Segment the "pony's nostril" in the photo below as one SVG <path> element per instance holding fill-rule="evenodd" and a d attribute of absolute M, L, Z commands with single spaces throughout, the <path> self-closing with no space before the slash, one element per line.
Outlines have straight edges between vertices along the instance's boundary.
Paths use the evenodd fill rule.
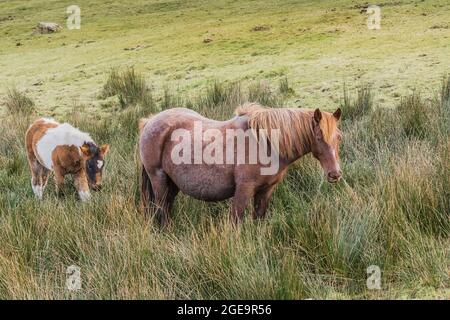
<path fill-rule="evenodd" d="M 332 180 L 336 180 L 340 178 L 342 174 L 342 172 L 340 171 L 336 172 L 329 172 L 328 174 L 328 178 Z"/>

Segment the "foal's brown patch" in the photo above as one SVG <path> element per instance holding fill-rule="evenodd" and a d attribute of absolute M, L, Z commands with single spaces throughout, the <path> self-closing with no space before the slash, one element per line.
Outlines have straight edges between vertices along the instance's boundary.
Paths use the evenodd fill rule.
<path fill-rule="evenodd" d="M 49 122 L 43 119 L 38 119 L 40 120 L 35 121 L 32 126 L 31 125 L 26 134 L 26 146 L 27 152 L 29 156 L 31 155 L 37 158 L 42 164 L 42 159 L 40 159 L 36 149 L 36 146 L 39 140 L 44 136 L 48 129 L 57 127 L 58 124 L 51 122 Z"/>
<path fill-rule="evenodd" d="M 52 161 L 55 166 L 59 166 L 62 170 L 64 174 L 73 174 L 78 172 L 84 168 L 85 163 L 82 156 L 80 155 L 79 148 L 73 145 L 72 146 L 63 145 L 57 146 L 54 150 L 52 154 Z"/>

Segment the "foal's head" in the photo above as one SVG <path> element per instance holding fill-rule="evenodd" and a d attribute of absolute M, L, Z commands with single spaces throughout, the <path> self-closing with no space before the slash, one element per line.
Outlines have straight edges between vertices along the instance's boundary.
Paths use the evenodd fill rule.
<path fill-rule="evenodd" d="M 341 115 L 341 109 L 338 108 L 333 114 L 325 112 L 323 113 L 318 109 L 315 110 L 312 120 L 313 136 L 311 150 L 314 157 L 319 160 L 326 176 L 329 182 L 333 183 L 339 181 L 342 175 L 339 162 L 339 147 L 342 137 L 341 133 L 337 126 L 339 120 Z"/>
<path fill-rule="evenodd" d="M 109 145 L 102 145 L 100 148 L 91 142 L 86 142 L 80 147 L 85 163 L 85 168 L 88 179 L 89 185 L 93 190 L 98 191 L 102 188 L 102 173 L 105 163 L 104 159 L 109 150 Z"/>

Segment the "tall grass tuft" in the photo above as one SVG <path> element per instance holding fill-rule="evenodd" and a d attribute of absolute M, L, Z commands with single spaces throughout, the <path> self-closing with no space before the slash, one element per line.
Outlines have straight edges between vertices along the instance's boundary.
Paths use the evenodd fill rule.
<path fill-rule="evenodd" d="M 290 96 L 294 94 L 296 94 L 295 93 L 294 89 L 290 86 L 287 76 L 284 76 L 286 77 L 282 77 L 279 81 L 278 88 L 279 93 L 283 96 Z"/>
<path fill-rule="evenodd" d="M 450 75 L 448 75 L 444 77 L 442 81 L 441 92 L 441 103 L 443 107 L 450 108 Z"/>
<path fill-rule="evenodd" d="M 374 103 L 372 90 L 370 85 L 366 84 L 360 85 L 357 89 L 357 95 L 356 99 L 352 99 L 345 83 L 344 82 L 343 96 L 343 100 L 341 104 L 341 107 L 346 119 L 353 120 L 369 113 L 373 110 L 373 103 Z"/>
<path fill-rule="evenodd" d="M 228 83 L 215 80 L 206 86 L 205 90 L 201 92 L 201 95 L 196 98 L 194 102 L 191 103 L 192 108 L 204 115 L 218 119 L 225 119 L 233 115 L 234 108 L 243 102 L 245 98 L 241 88 L 241 84 L 238 82 L 232 82 Z"/>
<path fill-rule="evenodd" d="M 181 96 L 175 93 L 167 86 L 163 87 L 163 92 L 162 97 L 160 103 L 159 109 L 162 110 L 179 107 L 185 107 L 184 102 Z"/>
<path fill-rule="evenodd" d="M 32 98 L 31 98 L 24 93 L 20 91 L 16 88 L 11 88 L 7 90 L 5 105 L 9 113 L 14 114 L 21 114 L 21 115 L 34 113 L 35 109 L 35 104 Z"/>
<path fill-rule="evenodd" d="M 413 92 L 412 94 L 406 97 L 402 98 L 399 106 L 398 107 L 398 111 L 400 114 L 401 120 L 401 124 L 407 136 L 422 138 L 425 135 L 428 128 L 427 126 L 430 115 L 431 109 L 432 107 L 426 104 L 421 97 L 419 93 Z"/>
<path fill-rule="evenodd" d="M 284 100 L 282 96 L 276 94 L 270 87 L 267 83 L 263 82 L 257 82 L 250 85 L 248 89 L 248 101 L 253 102 L 257 102 L 265 106 L 272 107 L 282 106 Z"/>
<path fill-rule="evenodd" d="M 101 95 L 104 98 L 116 95 L 118 96 L 119 103 L 122 108 L 138 104 L 145 106 L 153 104 L 152 94 L 150 88 L 147 84 L 143 75 L 135 71 L 134 67 L 130 67 L 122 71 L 116 69 L 112 69 L 109 74 Z"/>

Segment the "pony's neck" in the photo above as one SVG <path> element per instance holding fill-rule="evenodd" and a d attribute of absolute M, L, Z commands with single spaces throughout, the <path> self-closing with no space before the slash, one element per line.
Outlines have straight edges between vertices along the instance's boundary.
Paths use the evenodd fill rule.
<path fill-rule="evenodd" d="M 311 152 L 311 147 L 313 136 L 314 136 L 312 127 L 311 126 L 307 126 L 308 129 L 304 131 L 298 132 L 299 134 L 294 137 L 294 145 L 300 145 L 303 147 L 299 148 L 294 148 L 292 154 L 288 156 L 286 156 L 286 162 L 289 164 L 296 161 L 305 155 L 306 155 Z"/>
<path fill-rule="evenodd" d="M 291 156 L 288 156 L 286 160 L 287 164 L 290 164 L 294 162 L 305 155 L 311 152 L 311 148 L 312 140 L 311 142 L 312 135 L 306 132 L 306 131 L 301 134 L 294 139 L 299 139 L 299 140 L 303 146 L 304 147 L 300 150 L 294 149 L 294 150 Z"/>

